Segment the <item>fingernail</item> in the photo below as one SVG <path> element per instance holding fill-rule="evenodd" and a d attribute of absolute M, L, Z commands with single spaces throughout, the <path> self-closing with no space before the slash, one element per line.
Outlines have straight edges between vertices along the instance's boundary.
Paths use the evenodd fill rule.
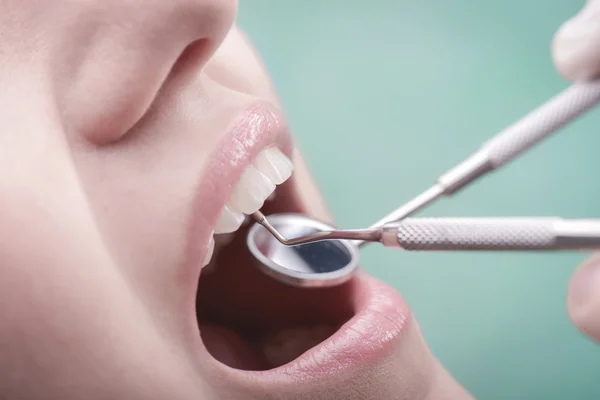
<path fill-rule="evenodd" d="M 587 306 L 591 302 L 593 301 L 594 288 L 600 288 L 600 257 L 593 257 L 575 272 L 569 286 L 569 301 L 571 306 L 580 309 Z"/>
<path fill-rule="evenodd" d="M 588 2 L 584 8 L 574 17 L 562 25 L 555 35 L 552 48 L 554 61 L 559 71 L 568 78 L 574 80 L 587 80 L 597 77 L 600 73 L 600 1 L 596 0 Z"/>

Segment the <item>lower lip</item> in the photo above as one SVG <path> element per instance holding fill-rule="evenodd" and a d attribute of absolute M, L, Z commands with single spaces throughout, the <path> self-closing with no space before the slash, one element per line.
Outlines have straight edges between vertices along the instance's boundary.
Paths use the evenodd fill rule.
<path fill-rule="evenodd" d="M 317 372 L 322 373 L 339 374 L 343 368 L 349 370 L 363 366 L 390 354 L 393 349 L 401 338 L 410 315 L 410 309 L 397 291 L 385 284 L 359 271 L 354 281 L 355 307 L 358 311 L 354 317 L 340 328 L 333 336 L 312 349 L 284 368 L 296 376 L 303 373 L 312 376 Z"/>
<path fill-rule="evenodd" d="M 408 306 L 398 292 L 389 286 L 362 272 L 358 272 L 351 282 L 355 287 L 353 288 L 356 313 L 354 317 L 346 323 L 331 337 L 306 352 L 292 362 L 281 367 L 266 371 L 242 371 L 229 368 L 215 361 L 219 368 L 226 368 L 231 379 L 237 378 L 242 381 L 260 381 L 271 384 L 292 384 L 300 381 L 308 383 L 332 375 L 343 376 L 361 370 L 390 355 L 399 344 L 411 320 L 411 312 Z"/>

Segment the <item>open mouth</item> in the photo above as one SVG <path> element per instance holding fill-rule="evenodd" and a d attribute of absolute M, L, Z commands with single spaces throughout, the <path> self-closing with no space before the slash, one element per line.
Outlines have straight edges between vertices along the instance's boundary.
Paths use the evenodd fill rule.
<path fill-rule="evenodd" d="M 257 371 L 268 370 L 288 364 L 332 336 L 355 315 L 355 284 L 351 281 L 338 287 L 305 289 L 285 285 L 265 275 L 254 265 L 254 260 L 246 246 L 246 235 L 250 224 L 243 224 L 244 214 L 251 214 L 272 191 L 276 196 L 265 202 L 261 210 L 267 214 L 283 212 L 304 212 L 295 192 L 293 179 L 283 184 L 274 193 L 275 184 L 280 184 L 289 176 L 285 160 L 277 150 L 267 149 L 258 154 L 258 168 L 249 167 L 234 190 L 215 230 L 215 250 L 209 263 L 202 271 L 198 285 L 196 308 L 201 337 L 207 350 L 215 359 L 232 368 Z M 268 171 L 267 159 L 271 159 L 272 173 Z M 266 170 L 267 174 L 258 177 L 257 172 Z M 264 180 L 265 175 L 272 181 Z"/>

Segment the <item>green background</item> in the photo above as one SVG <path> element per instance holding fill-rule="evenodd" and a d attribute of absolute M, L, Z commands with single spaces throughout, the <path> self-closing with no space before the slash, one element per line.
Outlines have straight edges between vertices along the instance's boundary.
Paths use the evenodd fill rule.
<path fill-rule="evenodd" d="M 340 227 L 365 227 L 412 197 L 434 181 L 437 176 L 479 146 L 486 139 L 568 85 L 554 70 L 550 54 L 550 40 L 557 27 L 581 8 L 584 2 L 563 0 L 403 1 L 304 0 L 300 1 L 241 0 L 239 21 L 263 56 L 277 86 L 293 130 Z M 483 399 L 600 399 L 600 350 L 569 323 L 564 302 L 569 277 L 583 254 L 532 254 L 404 253 L 374 245 L 363 250 L 362 265 L 371 273 L 398 288 L 409 301 L 435 354 L 474 395 Z M 421 215 L 450 216 L 556 215 L 567 217 L 600 217 L 600 184 L 597 180 L 600 110 L 592 112 L 504 169 L 450 199 L 441 200 Z"/>

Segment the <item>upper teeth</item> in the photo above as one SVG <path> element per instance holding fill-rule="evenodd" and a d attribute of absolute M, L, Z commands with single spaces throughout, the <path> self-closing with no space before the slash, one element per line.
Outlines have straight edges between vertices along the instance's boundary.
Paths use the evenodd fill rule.
<path fill-rule="evenodd" d="M 266 199 L 275 189 L 275 185 L 271 179 L 252 165 L 247 167 L 233 191 L 230 200 L 230 207 L 246 214 L 251 214 L 261 208 Z M 221 231 L 216 233 L 222 233 Z"/>
<path fill-rule="evenodd" d="M 215 245 L 215 241 L 213 236 L 211 234 L 209 241 L 209 243 L 207 247 L 207 251 L 205 255 L 204 265 L 207 265 L 210 261 L 212 257 L 214 251 Z"/>
<path fill-rule="evenodd" d="M 240 179 L 234 188 L 229 200 L 222 210 L 219 218 L 214 229 L 215 234 L 231 233 L 237 230 L 246 218 L 244 214 L 249 215 L 259 210 L 263 205 L 266 199 L 270 197 L 278 184 L 285 182 L 291 175 L 293 171 L 293 165 L 290 159 L 276 147 L 262 149 L 253 161 L 242 174 Z M 205 265 L 210 262 L 210 258 L 205 259 Z"/>

